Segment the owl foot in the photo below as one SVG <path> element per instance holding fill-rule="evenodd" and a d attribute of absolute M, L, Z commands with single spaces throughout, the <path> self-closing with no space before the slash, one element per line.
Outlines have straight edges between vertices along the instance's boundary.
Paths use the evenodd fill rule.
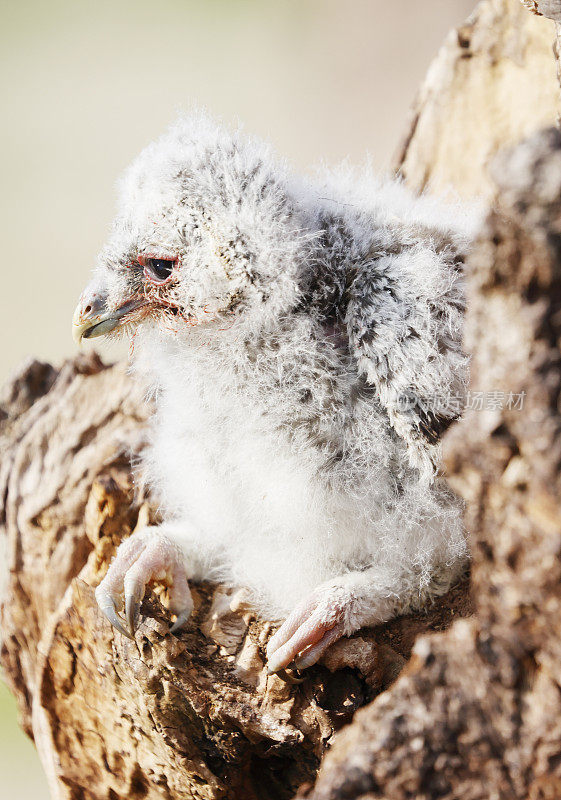
<path fill-rule="evenodd" d="M 345 615 L 346 607 L 350 599 L 341 587 L 331 587 L 319 588 L 303 602 L 298 605 L 270 640 L 267 647 L 268 673 L 275 673 L 289 666 L 293 666 L 298 669 L 304 669 L 316 663 L 329 646 L 345 634 Z"/>
<path fill-rule="evenodd" d="M 153 529 L 147 529 L 133 535 L 119 546 L 116 556 L 109 568 L 106 575 L 95 591 L 96 600 L 101 611 L 118 631 L 129 638 L 133 638 L 138 622 L 140 605 L 145 592 L 146 585 L 152 581 L 160 581 L 169 587 L 170 611 L 177 616 L 170 632 L 174 632 L 182 627 L 191 614 L 193 604 L 188 584 L 183 555 L 179 547 L 166 536 Z M 124 608 L 125 612 L 124 620 L 118 613 Z"/>

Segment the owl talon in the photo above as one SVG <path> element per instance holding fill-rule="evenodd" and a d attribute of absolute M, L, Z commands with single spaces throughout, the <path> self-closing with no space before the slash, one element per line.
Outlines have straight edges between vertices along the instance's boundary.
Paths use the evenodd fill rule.
<path fill-rule="evenodd" d="M 135 587 L 130 589 L 125 585 L 125 615 L 129 629 L 133 637 L 138 626 L 140 615 L 140 607 L 142 598 L 144 594 L 145 586 L 136 584 Z"/>
<path fill-rule="evenodd" d="M 170 630 L 171 633 L 175 633 L 181 629 L 185 624 L 189 618 L 192 611 L 192 607 L 189 607 L 177 614 L 176 620 L 171 627 Z"/>
<path fill-rule="evenodd" d="M 101 588 L 101 584 L 96 591 L 96 600 L 101 611 L 111 624 L 124 636 L 130 639 L 134 639 L 129 631 L 125 629 L 116 611 L 116 605 L 113 599 L 104 591 L 99 591 Z"/>
<path fill-rule="evenodd" d="M 341 622 L 325 632 L 317 643 L 308 647 L 301 656 L 297 657 L 294 662 L 295 669 L 299 671 L 307 668 L 315 664 L 332 643 L 338 640 L 344 633 L 344 627 Z"/>
<path fill-rule="evenodd" d="M 345 629 L 344 620 L 346 604 L 344 597 L 339 589 L 328 588 L 322 591 L 315 592 L 310 598 L 298 605 L 271 639 L 267 647 L 268 673 L 277 673 L 291 665 L 300 670 L 314 665 L 331 644 L 344 635 Z"/>
<path fill-rule="evenodd" d="M 119 547 L 117 554 L 106 575 L 96 590 L 96 597 L 100 610 L 118 631 L 129 638 L 133 638 L 140 618 L 140 608 L 147 584 L 153 581 L 162 581 L 169 587 L 170 611 L 177 614 L 176 622 L 172 627 L 172 632 L 184 625 L 191 612 L 193 607 L 182 553 L 178 546 L 164 535 L 151 529 L 133 535 Z M 123 608 L 123 596 L 127 630 L 116 610 Z"/>

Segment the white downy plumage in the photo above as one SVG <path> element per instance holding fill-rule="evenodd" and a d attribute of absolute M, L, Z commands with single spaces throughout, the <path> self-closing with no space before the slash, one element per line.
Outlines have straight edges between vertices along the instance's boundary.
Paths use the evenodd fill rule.
<path fill-rule="evenodd" d="M 337 637 L 387 619 L 446 591 L 466 566 L 466 546 L 459 505 L 438 476 L 440 434 L 459 413 L 455 405 L 438 401 L 463 395 L 467 363 L 460 346 L 463 309 L 462 261 L 479 222 L 479 212 L 426 196 L 414 197 L 401 183 L 343 169 L 309 180 L 296 178 L 262 143 L 228 130 L 201 114 L 182 120 L 140 154 L 121 182 L 120 210 L 94 276 L 75 314 L 78 335 L 92 336 L 111 330 L 135 331 L 134 367 L 149 383 L 156 407 L 150 446 L 140 465 L 162 507 L 164 525 L 136 534 L 123 544 L 97 594 L 99 605 L 124 634 L 133 632 L 138 605 L 148 579 L 172 581 L 171 610 L 178 614 L 177 630 L 192 610 L 186 579 L 212 578 L 248 588 L 258 609 L 272 619 L 288 618 L 269 644 L 269 667 L 310 666 Z M 117 615 L 125 595 L 129 631 Z"/>

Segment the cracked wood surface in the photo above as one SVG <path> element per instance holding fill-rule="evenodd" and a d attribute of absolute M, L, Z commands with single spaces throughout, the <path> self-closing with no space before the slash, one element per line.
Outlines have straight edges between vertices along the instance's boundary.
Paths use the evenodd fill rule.
<path fill-rule="evenodd" d="M 491 199 L 495 190 L 487 168 L 493 156 L 504 146 L 515 144 L 544 126 L 555 124 L 561 110 L 559 86 L 552 49 L 557 31 L 552 21 L 529 14 L 519 0 L 482 0 L 465 24 L 451 31 L 429 69 L 414 104 L 408 129 L 394 160 L 394 166 L 412 188 L 419 190 L 429 187 L 438 192 L 452 190 L 467 198 Z"/>

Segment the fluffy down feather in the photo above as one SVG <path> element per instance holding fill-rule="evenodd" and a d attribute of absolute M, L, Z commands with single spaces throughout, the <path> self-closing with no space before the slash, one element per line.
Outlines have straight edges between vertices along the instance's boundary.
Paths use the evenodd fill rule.
<path fill-rule="evenodd" d="M 300 652 L 300 665 L 311 664 L 332 639 L 416 606 L 447 589 L 465 567 L 466 545 L 459 505 L 438 477 L 440 434 L 457 414 L 457 408 L 435 408 L 435 399 L 464 392 L 467 364 L 461 348 L 463 301 L 462 263 L 479 221 L 478 211 L 411 194 L 401 183 L 343 169 L 307 180 L 295 177 L 263 144 L 197 115 L 179 122 L 140 154 L 120 184 L 120 210 L 88 293 L 102 294 L 106 309 L 119 309 L 129 297 L 144 297 L 144 306 L 119 320 L 122 329 L 135 331 L 134 367 L 149 382 L 156 406 L 150 446 L 141 466 L 160 502 L 165 523 L 153 535 L 180 548 L 188 578 L 210 578 L 248 587 L 259 610 L 273 619 L 284 619 L 295 607 L 299 610 L 280 635 L 283 656 L 270 655 L 277 669 Z M 170 280 L 159 285 L 141 268 L 148 255 L 177 260 Z M 292 635 L 304 618 L 323 633 L 299 640 Z M 119 581 L 111 588 L 118 607 Z"/>

